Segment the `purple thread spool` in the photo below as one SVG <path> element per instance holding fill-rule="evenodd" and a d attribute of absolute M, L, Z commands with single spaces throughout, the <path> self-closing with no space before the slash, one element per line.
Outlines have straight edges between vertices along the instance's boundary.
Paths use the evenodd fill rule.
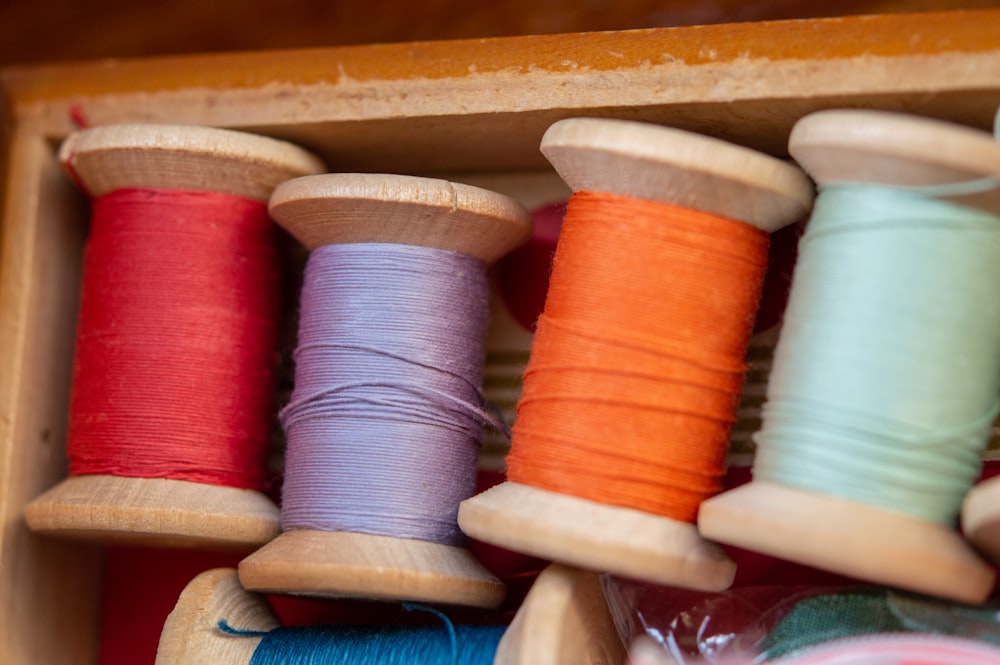
<path fill-rule="evenodd" d="M 457 525 L 457 504 L 474 493 L 477 458 L 484 424 L 496 420 L 482 408 L 483 343 L 488 317 L 486 266 L 479 260 L 458 252 L 387 243 L 360 243 L 318 247 L 310 257 L 302 292 L 294 394 L 280 416 L 289 439 L 282 507 L 283 530 L 349 531 L 460 545 L 466 540 Z"/>
<path fill-rule="evenodd" d="M 300 362 L 309 366 L 297 370 L 296 393 L 283 416 L 290 429 L 284 534 L 239 564 L 240 579 L 246 588 L 257 591 L 412 600 L 492 607 L 503 601 L 504 586 L 463 547 L 453 516 L 463 493 L 471 490 L 475 470 L 468 462 L 483 415 L 474 408 L 478 386 L 461 385 L 479 381 L 481 369 L 471 367 L 473 355 L 481 359 L 485 323 L 476 313 L 463 326 L 454 325 L 454 313 L 478 297 L 485 312 L 485 267 L 525 240 L 530 233 L 529 215 L 515 200 L 486 190 L 432 179 L 390 175 L 338 174 L 294 179 L 278 187 L 270 201 L 271 216 L 309 249 L 316 251 L 303 293 Z M 346 468 L 329 469 L 344 462 L 342 453 L 327 463 L 302 458 L 314 447 L 297 445 L 297 438 L 319 440 L 333 434 L 347 438 L 341 451 L 352 448 Z M 400 441 L 365 446 L 359 417 L 380 419 L 370 431 L 398 434 Z M 429 452 L 438 448 L 439 463 L 464 466 L 473 477 L 443 481 Z M 399 292 L 407 278 L 389 274 L 401 267 L 420 272 L 412 287 L 433 287 L 434 293 Z M 399 458 L 422 459 L 418 476 L 404 479 L 406 462 L 392 470 L 386 467 L 395 448 Z M 389 329 L 407 319 L 414 327 L 408 339 L 389 339 L 400 334 Z M 441 320 L 417 310 L 434 302 L 442 303 Z M 325 293 L 349 299 L 331 308 L 331 303 L 315 301 Z M 324 349 L 339 323 L 356 329 L 336 332 L 344 338 Z M 316 354 L 343 367 L 327 368 L 306 357 Z M 462 343 L 462 351 L 439 347 L 447 341 L 445 328 L 452 328 L 451 347 Z M 378 493 L 379 517 L 372 520 L 369 499 Z M 388 495 L 404 480 L 411 485 L 404 496 Z M 324 465 L 341 480 L 329 484 L 323 476 Z M 475 343 L 459 339 L 459 332 L 480 337 Z M 330 424 L 331 414 L 342 414 L 346 423 Z M 436 497 L 422 501 L 422 484 Z M 443 404 L 451 404 L 454 413 L 442 417 Z M 353 277 L 357 284 L 329 284 Z M 407 421 L 388 425 L 387 417 Z M 397 309 L 406 306 L 418 308 L 408 313 Z M 447 432 L 435 440 L 434 429 Z"/>

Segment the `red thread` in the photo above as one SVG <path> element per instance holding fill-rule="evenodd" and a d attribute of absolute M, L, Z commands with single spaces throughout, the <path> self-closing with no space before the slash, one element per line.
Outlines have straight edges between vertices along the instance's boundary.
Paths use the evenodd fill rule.
<path fill-rule="evenodd" d="M 537 327 L 507 461 L 508 477 L 513 481 L 606 504 L 624 506 L 693 524 L 699 503 L 721 489 L 727 443 L 742 385 L 743 363 L 767 262 L 768 234 L 747 224 L 687 208 L 602 193 L 579 192 L 571 199 L 556 252 L 547 300 Z"/>
<path fill-rule="evenodd" d="M 151 189 L 122 189 L 96 199 L 85 258 L 68 443 L 70 473 L 177 479 L 258 490 L 263 485 L 265 452 L 272 429 L 275 353 L 280 292 L 276 232 L 263 203 L 225 194 Z"/>
<path fill-rule="evenodd" d="M 68 157 L 64 162 L 64 168 L 69 177 L 79 190 L 87 196 L 92 198 L 90 193 L 87 187 L 76 171 L 75 166 L 75 153 L 70 153 Z"/>
<path fill-rule="evenodd" d="M 86 119 L 81 106 L 79 103 L 72 103 L 69 108 L 69 113 L 71 121 L 80 129 L 85 129 L 89 127 L 89 123 Z"/>

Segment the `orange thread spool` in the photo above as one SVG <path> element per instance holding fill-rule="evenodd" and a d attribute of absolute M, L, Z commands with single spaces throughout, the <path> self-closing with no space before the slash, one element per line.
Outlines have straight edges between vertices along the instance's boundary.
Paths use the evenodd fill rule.
<path fill-rule="evenodd" d="M 458 522 L 467 535 L 492 544 L 559 562 L 662 584 L 717 592 L 731 585 L 736 567 L 720 547 L 703 539 L 694 522 L 700 502 L 719 489 L 729 429 L 735 419 L 745 354 L 765 267 L 768 233 L 804 217 L 812 201 L 812 186 L 796 167 L 746 148 L 681 130 L 621 120 L 578 118 L 555 122 L 542 139 L 541 150 L 574 193 L 557 249 L 545 312 L 539 322 L 525 379 L 508 467 L 508 480 L 460 504 Z"/>
<path fill-rule="evenodd" d="M 748 224 L 669 204 L 595 192 L 579 192 L 571 199 L 553 266 L 553 275 L 544 312 L 539 322 L 514 429 L 514 444 L 507 461 L 509 480 L 606 504 L 622 506 L 694 523 L 700 502 L 720 490 L 728 438 L 741 388 L 744 369 L 743 358 L 752 327 L 767 261 L 768 234 Z"/>

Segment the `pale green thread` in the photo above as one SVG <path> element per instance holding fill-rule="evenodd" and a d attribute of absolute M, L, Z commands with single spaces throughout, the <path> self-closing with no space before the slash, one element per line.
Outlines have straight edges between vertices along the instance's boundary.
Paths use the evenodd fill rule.
<path fill-rule="evenodd" d="M 803 240 L 784 327 L 776 353 L 754 469 L 756 478 L 852 499 L 946 524 L 953 524 L 963 497 L 980 471 L 980 457 L 997 411 L 997 393 L 1000 376 L 1000 218 L 988 213 L 930 197 L 983 190 L 985 181 L 933 188 L 899 188 L 853 183 L 824 187 Z"/>

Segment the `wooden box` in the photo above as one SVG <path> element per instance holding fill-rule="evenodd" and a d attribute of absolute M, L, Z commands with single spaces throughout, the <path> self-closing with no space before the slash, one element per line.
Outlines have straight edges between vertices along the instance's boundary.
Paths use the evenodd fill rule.
<path fill-rule="evenodd" d="M 24 527 L 23 505 L 65 474 L 64 442 L 82 249 L 87 229 L 88 206 L 56 163 L 56 148 L 81 116 L 91 125 L 125 122 L 183 123 L 237 128 L 290 140 L 318 153 L 332 171 L 370 171 L 421 174 L 525 174 L 526 182 L 553 177 L 537 148 L 543 131 L 555 120 L 573 116 L 600 116 L 649 121 L 706 133 L 782 156 L 792 123 L 807 112 L 830 107 L 866 107 L 922 114 L 988 129 L 1000 104 L 1000 9 L 617 32 L 96 62 L 0 70 L 3 205 L 0 238 L 0 661 L 6 665 L 82 665 L 97 661 L 101 550 L 96 547 L 32 536 Z"/>

